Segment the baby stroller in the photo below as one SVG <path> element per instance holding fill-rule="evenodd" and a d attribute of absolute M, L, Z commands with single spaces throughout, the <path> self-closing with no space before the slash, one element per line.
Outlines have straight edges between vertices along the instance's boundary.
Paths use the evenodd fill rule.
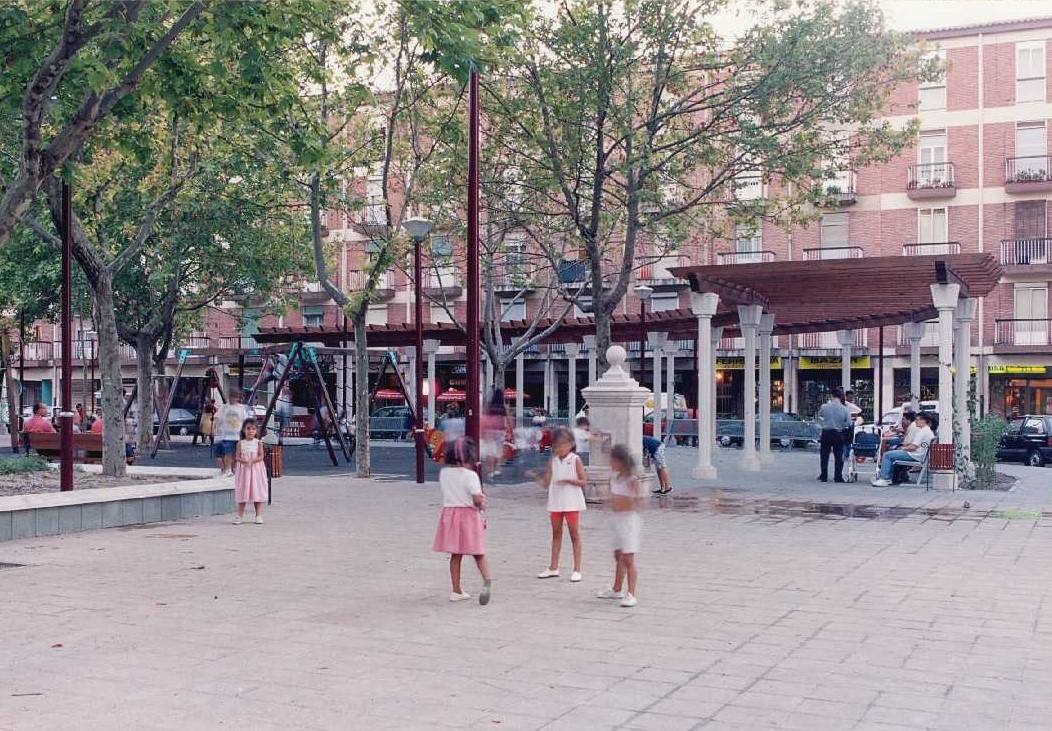
<path fill-rule="evenodd" d="M 847 460 L 847 472 L 844 479 L 851 482 L 859 482 L 860 468 L 869 460 L 872 464 L 874 469 L 864 471 L 872 476 L 876 474 L 876 467 L 880 443 L 880 435 L 869 432 L 856 431 Z"/>

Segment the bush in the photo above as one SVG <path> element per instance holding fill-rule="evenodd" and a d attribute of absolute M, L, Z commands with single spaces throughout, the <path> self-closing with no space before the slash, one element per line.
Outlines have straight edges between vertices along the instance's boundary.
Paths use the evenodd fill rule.
<path fill-rule="evenodd" d="M 971 459 L 975 469 L 975 487 L 980 489 L 994 484 L 996 477 L 996 455 L 999 444 L 1007 426 L 1007 422 L 995 413 L 988 413 L 983 418 L 973 421 L 971 427 Z"/>
<path fill-rule="evenodd" d="M 36 455 L 19 455 L 8 458 L 0 459 L 0 475 L 42 471 L 49 470 L 49 465 L 47 461 Z"/>

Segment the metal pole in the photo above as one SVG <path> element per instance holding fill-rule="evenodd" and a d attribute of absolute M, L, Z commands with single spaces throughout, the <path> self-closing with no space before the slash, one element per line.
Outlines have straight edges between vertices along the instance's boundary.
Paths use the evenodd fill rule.
<path fill-rule="evenodd" d="M 19 392 L 18 396 L 19 402 L 19 418 L 21 418 L 24 411 L 24 395 L 25 391 L 24 384 L 25 351 L 24 349 L 26 334 L 24 309 L 22 309 L 19 316 L 20 320 L 19 355 Z"/>
<path fill-rule="evenodd" d="M 424 481 L 424 456 L 425 450 L 423 408 L 423 359 L 422 290 L 421 239 L 414 238 L 414 298 L 415 340 L 416 354 L 414 366 L 414 377 L 415 419 L 414 430 L 416 454 L 415 453 L 416 482 L 421 485 Z"/>
<path fill-rule="evenodd" d="M 244 381 L 245 357 L 243 352 L 239 352 L 238 357 L 238 389 L 239 395 L 244 396 Z"/>
<path fill-rule="evenodd" d="M 61 464 L 60 469 L 60 491 L 73 491 L 73 425 L 72 402 L 72 311 L 71 288 L 72 232 L 71 190 L 68 181 L 63 181 L 62 193 L 63 224 L 62 239 L 62 259 L 61 263 L 62 283 L 61 313 L 62 319 L 62 340 L 61 367 L 62 371 L 60 425 Z"/>
<path fill-rule="evenodd" d="M 467 311 L 466 315 L 467 337 L 466 400 L 466 434 L 478 443 L 480 435 L 479 390 L 479 359 L 480 355 L 479 332 L 479 120 L 479 84 L 477 68 L 473 64 L 469 73 L 469 105 L 468 191 L 467 214 Z"/>
<path fill-rule="evenodd" d="M 884 376 L 884 327 L 880 326 L 878 333 L 878 373 L 877 377 L 878 389 L 877 402 L 874 407 L 873 423 L 879 425 L 883 414 Z"/>
<path fill-rule="evenodd" d="M 343 330 L 344 336 L 341 340 L 342 356 L 342 378 L 341 401 L 341 406 L 343 418 L 350 424 L 349 414 L 347 410 L 348 372 L 347 343 L 346 337 L 347 329 L 347 316 L 345 312 L 343 314 Z"/>
<path fill-rule="evenodd" d="M 90 398 L 91 410 L 93 416 L 96 409 L 95 388 L 95 377 L 96 349 L 96 339 L 90 340 L 91 346 L 91 360 L 90 364 L 91 374 Z"/>
<path fill-rule="evenodd" d="M 640 371 L 639 376 L 636 380 L 641 384 L 643 381 L 643 374 L 645 371 L 645 352 L 647 339 L 646 324 L 646 311 L 645 307 L 646 301 L 640 298 Z"/>

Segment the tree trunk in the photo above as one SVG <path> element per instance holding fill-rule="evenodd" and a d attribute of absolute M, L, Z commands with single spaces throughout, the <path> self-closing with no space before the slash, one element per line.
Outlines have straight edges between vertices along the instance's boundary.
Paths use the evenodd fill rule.
<path fill-rule="evenodd" d="M 138 412 L 139 416 L 136 433 L 137 452 L 141 455 L 147 454 L 152 445 L 153 433 L 154 396 L 153 389 L 153 341 L 148 336 L 140 335 L 136 340 L 135 346 L 137 370 L 137 390 Z"/>
<path fill-rule="evenodd" d="M 17 395 L 15 391 L 15 380 L 12 372 L 11 353 L 12 352 L 9 332 L 5 327 L 0 336 L 0 352 L 3 360 L 5 385 L 7 396 L 8 419 L 10 439 L 13 452 L 17 454 L 19 450 L 18 434 L 19 420 Z"/>
<path fill-rule="evenodd" d="M 358 478 L 367 478 L 371 476 L 371 470 L 369 444 L 369 359 L 366 330 L 366 320 L 367 306 L 353 316 L 354 342 L 355 378 L 356 387 L 354 396 L 355 400 L 356 428 L 356 469 Z"/>
<path fill-rule="evenodd" d="M 506 378 L 506 365 L 503 359 L 497 359 L 494 361 L 493 372 L 493 388 L 502 390 L 505 388 Z"/>
<path fill-rule="evenodd" d="M 597 372 L 600 374 L 605 373 L 609 366 L 606 360 L 606 352 L 611 344 L 610 314 L 604 310 L 606 309 L 597 307 L 594 311 L 594 315 L 596 343 Z"/>
<path fill-rule="evenodd" d="M 122 476 L 126 474 L 123 409 L 123 393 L 118 339 L 115 314 L 112 275 L 108 270 L 102 269 L 98 274 L 93 290 L 97 316 L 99 356 L 99 372 L 101 383 L 101 406 L 103 422 L 103 474 L 110 476 Z"/>

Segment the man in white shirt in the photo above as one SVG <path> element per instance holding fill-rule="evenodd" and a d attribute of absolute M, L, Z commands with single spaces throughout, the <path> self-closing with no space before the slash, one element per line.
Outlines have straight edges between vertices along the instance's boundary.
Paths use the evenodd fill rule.
<path fill-rule="evenodd" d="M 254 415 L 248 406 L 241 404 L 241 394 L 233 389 L 228 395 L 228 401 L 219 407 L 214 418 L 215 453 L 222 476 L 233 476 L 233 471 L 236 447 L 244 421 Z"/>
<path fill-rule="evenodd" d="M 913 426 L 904 439 L 903 444 L 897 449 L 886 452 L 882 459 L 879 477 L 874 479 L 872 485 L 879 487 L 890 487 L 895 463 L 913 461 L 920 463 L 924 461 L 935 437 L 930 425 L 929 417 L 923 413 L 917 415 Z"/>

